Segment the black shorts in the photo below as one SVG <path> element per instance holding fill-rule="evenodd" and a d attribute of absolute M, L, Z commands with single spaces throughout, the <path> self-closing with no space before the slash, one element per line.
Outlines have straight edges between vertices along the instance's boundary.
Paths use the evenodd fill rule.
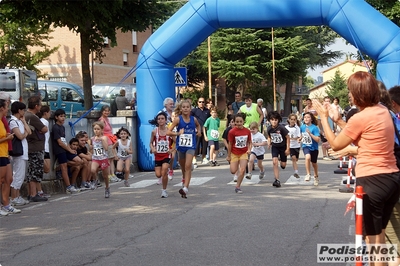
<path fill-rule="evenodd" d="M 163 164 L 166 163 L 164 164 L 169 164 L 171 159 L 172 158 L 166 158 L 164 159 L 159 161 L 155 161 L 155 167 L 162 167 Z"/>
<path fill-rule="evenodd" d="M 290 155 L 291 157 L 296 156 L 297 160 L 299 157 L 300 148 L 290 148 Z"/>
<path fill-rule="evenodd" d="M 382 229 L 385 229 L 387 225 L 394 207 L 399 199 L 400 179 L 400 171 L 395 173 L 387 174 L 380 174 L 372 176 L 362 177 L 356 178 L 357 186 L 362 186 L 364 191 L 363 202 L 363 217 L 364 231 L 366 235 L 377 235 L 381 233 Z"/>
<path fill-rule="evenodd" d="M 44 155 L 44 159 L 50 159 L 50 153 L 49 152 L 45 152 Z"/>
<path fill-rule="evenodd" d="M 287 155 L 285 153 L 285 147 L 278 147 L 272 146 L 271 149 L 272 158 L 278 158 L 280 155 L 280 161 L 283 162 L 287 162 Z"/>
<path fill-rule="evenodd" d="M 264 155 L 262 154 L 263 155 L 258 155 L 258 156 L 253 152 L 250 153 L 254 155 L 255 155 L 258 161 L 259 160 L 263 160 L 264 159 Z"/>
<path fill-rule="evenodd" d="M 8 163 L 9 165 L 10 161 L 8 157 L 0 157 L 0 167 L 7 166 Z"/>
<path fill-rule="evenodd" d="M 313 163 L 317 163 L 318 156 L 319 152 L 319 150 L 311 150 L 307 147 L 303 147 L 303 152 L 305 156 L 308 154 L 310 154 L 312 164 Z"/>

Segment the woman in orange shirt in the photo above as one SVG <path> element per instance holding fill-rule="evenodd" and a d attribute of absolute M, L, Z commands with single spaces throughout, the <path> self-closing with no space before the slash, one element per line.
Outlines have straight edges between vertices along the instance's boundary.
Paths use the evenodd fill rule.
<path fill-rule="evenodd" d="M 366 242 L 369 244 L 381 244 L 385 243 L 384 232 L 394 206 L 399 198 L 400 180 L 400 172 L 396 165 L 396 160 L 394 154 L 394 128 L 390 113 L 387 108 L 379 103 L 380 99 L 380 91 L 376 79 L 369 73 L 359 71 L 350 76 L 347 83 L 349 91 L 349 95 L 360 111 L 351 118 L 346 125 L 337 112 L 331 112 L 333 121 L 339 125 L 343 130 L 336 136 L 331 130 L 325 130 L 326 137 L 333 150 L 340 150 L 352 143 L 358 146 L 357 155 L 357 165 L 356 169 L 357 185 L 362 186 L 365 193 L 363 203 L 364 230 L 366 235 Z M 313 101 L 313 105 L 316 109 L 321 118 L 321 123 L 324 128 L 329 128 L 328 119 L 330 106 L 323 106 L 317 101 Z"/>

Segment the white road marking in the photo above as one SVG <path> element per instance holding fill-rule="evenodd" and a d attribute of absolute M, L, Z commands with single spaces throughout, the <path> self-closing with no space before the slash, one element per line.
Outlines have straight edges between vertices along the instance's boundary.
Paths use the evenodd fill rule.
<path fill-rule="evenodd" d="M 215 178 L 216 177 L 192 177 L 190 181 L 190 186 L 196 186 L 201 185 Z M 180 183 L 173 185 L 176 187 L 178 186 L 179 187 L 183 185 Z"/>
<path fill-rule="evenodd" d="M 300 176 L 300 178 L 295 178 L 292 174 L 289 179 L 283 184 L 288 185 L 296 185 L 309 186 L 313 186 L 314 181 L 313 178 L 312 176 L 310 180 L 311 181 L 304 181 L 305 176 Z"/>

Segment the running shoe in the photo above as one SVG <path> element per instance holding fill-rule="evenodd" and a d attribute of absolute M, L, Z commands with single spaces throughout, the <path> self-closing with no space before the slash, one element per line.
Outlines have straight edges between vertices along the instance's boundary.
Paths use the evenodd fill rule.
<path fill-rule="evenodd" d="M 260 172 L 259 177 L 259 179 L 263 179 L 265 174 L 263 173 L 265 172 Z"/>
<path fill-rule="evenodd" d="M 158 178 L 158 180 L 156 184 L 158 185 L 162 185 L 162 178 L 160 178 L 162 177 Z"/>
<path fill-rule="evenodd" d="M 109 198 L 110 196 L 110 188 L 105 188 L 105 198 Z"/>
<path fill-rule="evenodd" d="M 82 182 L 81 185 L 80 189 L 82 190 L 80 191 L 87 190 L 91 189 L 91 188 L 90 184 L 86 182 Z"/>
<path fill-rule="evenodd" d="M 168 171 L 168 178 L 169 180 L 173 180 L 174 171 L 171 169 Z"/>
<path fill-rule="evenodd" d="M 237 182 L 237 178 L 239 178 L 235 175 L 234 174 L 233 181 L 233 182 Z"/>
<path fill-rule="evenodd" d="M 327 156 L 323 156 L 323 160 L 329 161 L 333 160 L 331 158 Z"/>
<path fill-rule="evenodd" d="M 207 165 L 209 162 L 205 157 L 202 161 L 202 165 Z"/>
<path fill-rule="evenodd" d="M 27 201 L 21 197 L 17 197 L 11 200 L 11 204 L 14 206 L 22 206 L 28 204 L 26 203 Z"/>
<path fill-rule="evenodd" d="M 52 196 L 49 194 L 47 194 L 42 191 L 40 191 L 38 192 L 39 196 L 47 198 L 50 198 Z"/>
<path fill-rule="evenodd" d="M 97 188 L 97 180 L 93 180 L 90 184 L 90 189 L 93 190 Z"/>
<path fill-rule="evenodd" d="M 8 214 L 9 213 L 0 209 L 0 216 L 7 216 Z"/>
<path fill-rule="evenodd" d="M 276 188 L 281 187 L 280 181 L 277 179 L 275 179 L 274 183 L 273 181 L 273 186 L 278 187 Z"/>
<path fill-rule="evenodd" d="M 48 201 L 48 198 L 42 197 L 38 194 L 34 195 L 36 196 L 30 197 L 29 201 L 32 202 L 39 202 Z"/>
<path fill-rule="evenodd" d="M 167 198 L 168 196 L 168 194 L 166 190 L 162 190 L 161 197 L 162 198 Z"/>
<path fill-rule="evenodd" d="M 318 186 L 319 184 L 319 177 L 318 176 L 314 176 L 314 186 Z"/>
<path fill-rule="evenodd" d="M 4 206 L 0 209 L 3 211 L 9 214 L 16 214 L 21 212 L 21 210 L 15 208 L 10 205 L 8 206 Z"/>
<path fill-rule="evenodd" d="M 126 187 L 130 187 L 130 185 L 128 181 L 129 180 L 124 180 L 124 186 Z"/>
<path fill-rule="evenodd" d="M 306 174 L 304 181 L 308 181 L 306 182 L 310 181 L 311 177 L 311 175 L 310 174 Z"/>
<path fill-rule="evenodd" d="M 187 198 L 186 193 L 184 190 L 184 188 L 181 188 L 179 191 L 180 194 L 182 198 Z"/>
<path fill-rule="evenodd" d="M 73 194 L 78 192 L 78 190 L 72 185 L 71 185 L 66 188 L 66 192 L 69 193 Z"/>
<path fill-rule="evenodd" d="M 294 176 L 295 178 L 299 178 L 301 177 L 297 174 L 299 173 L 294 173 L 293 177 Z"/>
<path fill-rule="evenodd" d="M 252 173 L 247 173 L 245 177 L 247 177 L 245 178 L 250 180 L 252 177 Z"/>
<path fill-rule="evenodd" d="M 220 166 L 220 164 L 216 161 L 214 161 L 214 166 Z"/>
<path fill-rule="evenodd" d="M 235 193 L 240 194 L 242 194 L 243 193 L 241 189 L 242 188 L 236 187 L 235 189 Z"/>

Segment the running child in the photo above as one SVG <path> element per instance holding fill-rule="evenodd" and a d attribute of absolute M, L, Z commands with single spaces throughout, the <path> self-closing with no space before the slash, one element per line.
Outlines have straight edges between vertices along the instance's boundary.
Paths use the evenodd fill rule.
<path fill-rule="evenodd" d="M 301 135 L 299 122 L 296 115 L 294 114 L 290 114 L 288 118 L 288 125 L 285 126 L 289 133 L 290 141 L 290 154 L 294 171 L 294 177 L 296 178 L 300 178 L 299 174 L 298 173 L 298 167 L 297 162 L 299 157 L 300 147 L 300 143 Z"/>
<path fill-rule="evenodd" d="M 177 145 L 178 157 L 184 181 L 183 189 L 182 187 L 179 191 L 182 198 L 187 198 L 188 190 L 190 182 L 191 177 L 192 161 L 195 153 L 196 145 L 196 136 L 201 136 L 201 128 L 196 118 L 190 115 L 191 110 L 191 106 L 190 101 L 184 100 L 179 103 L 179 109 L 181 113 L 178 117 L 176 117 L 172 123 L 168 128 L 167 135 L 172 136 L 177 136 L 176 147 Z M 173 132 L 173 128 L 177 127 L 177 132 Z"/>
<path fill-rule="evenodd" d="M 234 114 L 235 127 L 230 130 L 228 136 L 228 149 L 226 161 L 230 162 L 230 170 L 232 174 L 238 173 L 237 183 L 235 188 L 235 192 L 241 194 L 242 192 L 240 187 L 244 177 L 246 166 L 248 162 L 248 156 L 251 152 L 252 146 L 251 138 L 251 134 L 250 130 L 244 127 L 245 119 L 245 114 L 241 113 Z"/>
<path fill-rule="evenodd" d="M 229 141 L 228 139 L 228 135 L 231 129 L 234 128 L 235 124 L 233 115 L 232 115 L 228 117 L 230 119 L 229 124 L 229 125 L 224 131 L 222 137 L 223 143 L 224 141 L 225 149 L 228 150 Z M 237 179 L 238 173 L 239 172 L 235 173 L 233 178 L 233 182 L 237 182 Z"/>
<path fill-rule="evenodd" d="M 167 114 L 161 111 L 153 120 L 149 121 L 151 125 L 152 124 L 156 126 L 156 127 L 152 132 L 150 140 L 150 147 L 151 153 L 153 153 L 155 157 L 155 176 L 161 180 L 162 187 L 161 198 L 167 198 L 168 196 L 167 189 L 168 179 L 168 169 L 170 166 L 171 155 L 175 152 L 175 148 L 173 148 L 174 138 L 167 135 L 167 131 L 168 129 L 166 125 L 167 121 Z"/>
<path fill-rule="evenodd" d="M 275 179 L 273 186 L 277 187 L 281 187 L 279 176 L 279 172 L 278 163 L 280 159 L 280 166 L 283 170 L 286 167 L 287 157 L 290 153 L 290 139 L 288 134 L 288 130 L 284 126 L 279 123 L 282 122 L 282 117 L 277 111 L 273 111 L 268 114 L 268 120 L 271 125 L 267 130 L 268 140 L 268 146 L 271 150 L 272 157 L 273 163 L 273 168 Z"/>
<path fill-rule="evenodd" d="M 118 157 L 116 174 L 118 179 L 124 179 L 124 183 L 125 187 L 130 187 L 128 180 L 130 172 L 130 167 L 132 159 L 133 148 L 132 147 L 132 143 L 129 137 L 132 135 L 130 133 L 127 128 L 121 127 L 116 134 L 118 140 L 113 144 L 113 151 L 117 158 Z"/>
<path fill-rule="evenodd" d="M 310 161 L 312 165 L 314 172 L 314 186 L 318 186 L 319 182 L 318 173 L 318 169 L 317 160 L 319 151 L 318 148 L 318 144 L 320 140 L 320 131 L 318 127 L 318 122 L 314 115 L 310 112 L 306 112 L 304 115 L 304 124 L 300 128 L 301 133 L 302 137 L 301 138 L 303 151 L 305 158 L 305 164 L 306 172 L 305 181 L 310 181 L 311 176 L 310 165 Z"/>
<path fill-rule="evenodd" d="M 220 120 L 218 116 L 216 108 L 212 108 L 210 112 L 212 116 L 208 118 L 204 124 L 203 129 L 203 134 L 205 137 L 205 141 L 209 142 L 208 143 L 210 158 L 210 165 L 213 166 L 219 166 L 219 164 L 216 160 L 219 149 L 219 131 L 218 131 L 220 124 Z"/>
<path fill-rule="evenodd" d="M 91 170 L 92 176 L 94 180 L 92 186 L 97 186 L 97 172 L 99 167 L 102 171 L 102 173 L 105 184 L 105 198 L 109 198 L 110 196 L 109 180 L 108 176 L 109 172 L 109 163 L 107 151 L 108 151 L 108 137 L 103 135 L 104 124 L 99 121 L 93 122 L 93 127 L 94 135 L 91 139 L 92 147 L 92 165 Z"/>
<path fill-rule="evenodd" d="M 262 163 L 264 158 L 265 150 L 264 146 L 268 144 L 267 140 L 263 134 L 259 132 L 259 126 L 257 122 L 251 122 L 249 126 L 250 128 L 252 144 L 251 154 L 250 155 L 248 165 L 248 171 L 249 171 L 246 175 L 246 179 L 251 179 L 252 175 L 252 172 L 255 160 L 257 159 L 257 164 L 260 170 L 259 177 L 261 180 L 264 176 L 264 168 Z"/>

